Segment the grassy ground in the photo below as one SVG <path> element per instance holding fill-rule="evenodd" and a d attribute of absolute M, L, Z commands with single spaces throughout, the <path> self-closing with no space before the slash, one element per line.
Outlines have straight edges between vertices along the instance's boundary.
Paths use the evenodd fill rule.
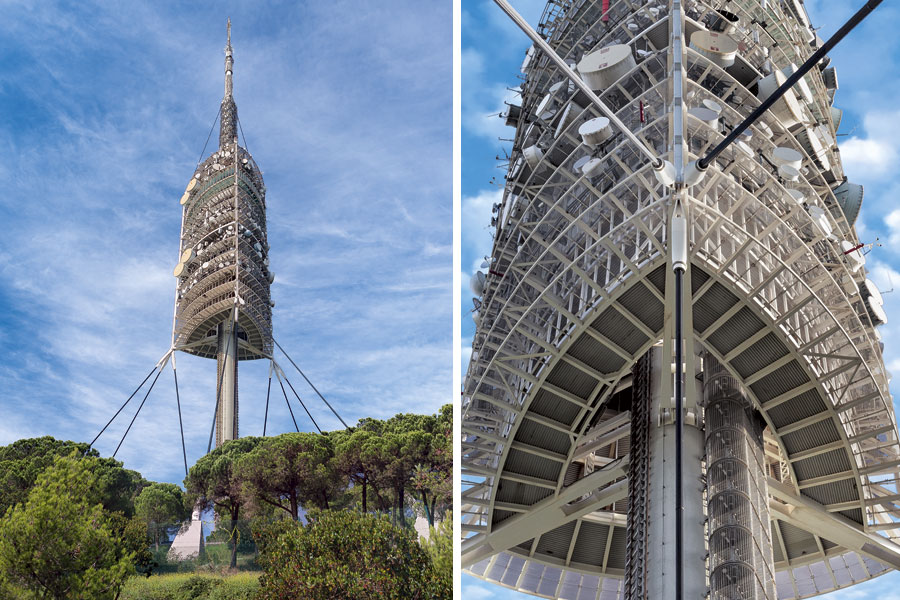
<path fill-rule="evenodd" d="M 210 544 L 205 546 L 203 557 L 186 560 L 169 560 L 167 556 L 168 547 L 161 546 L 159 550 L 152 553 L 158 566 L 154 569 L 154 573 L 177 573 L 206 572 L 214 572 L 228 569 L 230 564 L 231 550 L 227 544 Z M 254 550 L 239 550 L 237 556 L 237 571 L 259 571 L 260 569 L 256 561 L 257 556 Z"/>
<path fill-rule="evenodd" d="M 258 589 L 259 572 L 242 572 L 236 574 L 226 575 L 183 573 L 156 575 L 149 577 L 132 577 L 126 584 L 119 600 L 251 600 Z"/>

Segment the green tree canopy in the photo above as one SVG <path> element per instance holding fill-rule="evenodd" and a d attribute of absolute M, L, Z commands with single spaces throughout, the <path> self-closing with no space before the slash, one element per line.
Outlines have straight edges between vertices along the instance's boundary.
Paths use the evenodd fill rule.
<path fill-rule="evenodd" d="M 314 600 L 349 598 L 360 600 L 416 600 L 438 598 L 452 598 L 452 591 L 446 584 L 450 578 L 441 578 L 435 571 L 428 553 L 416 541 L 411 532 L 394 526 L 386 518 L 350 511 L 314 511 L 309 514 L 309 523 L 305 526 L 293 521 L 282 521 L 271 525 L 259 535 L 264 573 L 260 579 L 260 596 L 272 600 L 292 600 L 299 598 Z"/>
<path fill-rule="evenodd" d="M 242 481 L 245 498 L 251 498 L 285 510 L 294 519 L 298 519 L 298 510 L 301 505 L 329 508 L 329 500 L 336 492 L 338 485 L 338 476 L 334 464 L 334 449 L 328 436 L 306 432 L 296 433 L 287 433 L 271 438 L 266 438 L 238 460 L 236 468 L 236 477 Z"/>
<path fill-rule="evenodd" d="M 54 463 L 55 457 L 70 456 L 74 451 L 80 458 L 88 449 L 88 444 L 82 442 L 62 441 L 49 436 L 22 439 L 0 449 L 0 515 L 4 514 L 9 507 L 24 502 L 41 473 Z M 97 450 L 91 449 L 86 455 L 97 460 L 93 463 L 101 496 L 100 500 L 107 510 L 121 512 L 130 517 L 134 514 L 133 499 L 148 482 L 139 473 L 123 468 L 121 462 L 111 458 L 100 458 Z"/>
<path fill-rule="evenodd" d="M 190 517 L 190 511 L 184 500 L 184 495 L 181 489 L 177 485 L 169 483 L 152 483 L 141 491 L 135 501 L 135 515 L 144 522 L 153 535 L 156 549 L 158 550 L 160 534 L 165 531 L 167 526 Z"/>
<path fill-rule="evenodd" d="M 232 549 L 231 564 L 232 569 L 236 566 L 237 544 L 234 538 L 241 509 L 245 503 L 245 496 L 242 492 L 242 481 L 237 477 L 236 468 L 237 461 L 256 447 L 264 438 L 246 437 L 226 442 L 198 460 L 190 469 L 185 484 L 190 504 L 194 505 L 198 502 L 206 508 L 214 507 L 219 515 L 230 519 L 229 531 L 232 537 L 231 547 Z"/>
<path fill-rule="evenodd" d="M 117 525 L 100 502 L 104 492 L 103 484 L 95 473 L 101 466 L 98 458 L 79 458 L 74 453 L 68 457 L 56 457 L 51 465 L 40 473 L 25 502 L 9 509 L 0 521 L 0 574 L 6 583 L 23 587 L 41 597 L 60 599 L 111 599 L 117 596 L 126 578 L 133 572 L 135 555 L 117 537 Z"/>

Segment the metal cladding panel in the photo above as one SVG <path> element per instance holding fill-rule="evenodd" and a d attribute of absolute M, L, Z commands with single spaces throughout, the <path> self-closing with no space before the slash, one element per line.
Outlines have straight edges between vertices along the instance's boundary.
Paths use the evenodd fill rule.
<path fill-rule="evenodd" d="M 769 333 L 733 359 L 731 362 L 733 368 L 737 370 L 742 377 L 747 377 L 757 372 L 778 359 L 788 354 L 788 352 L 783 343 L 777 339 L 774 333 Z"/>
<path fill-rule="evenodd" d="M 588 398 L 590 394 L 599 382 L 595 379 L 576 367 L 565 362 L 558 362 L 546 379 L 547 382 L 584 399 Z"/>
<path fill-rule="evenodd" d="M 710 343 L 723 355 L 728 353 L 749 338 L 765 327 L 763 323 L 748 307 L 743 307 L 708 337 Z M 703 316 L 704 323 L 709 320 L 709 316 Z"/>
<path fill-rule="evenodd" d="M 809 381 L 809 379 L 802 367 L 795 361 L 791 361 L 772 372 L 749 386 L 760 402 L 764 403 Z"/>
<path fill-rule="evenodd" d="M 794 471 L 798 479 L 802 481 L 835 473 L 849 470 L 851 466 L 846 450 L 841 448 L 793 462 Z"/>
<path fill-rule="evenodd" d="M 856 483 L 853 479 L 846 479 L 811 487 L 801 490 L 801 494 L 810 498 L 821 504 L 826 505 L 841 503 L 846 502 L 858 501 L 859 497 L 859 492 Z"/>
<path fill-rule="evenodd" d="M 509 451 L 506 462 L 504 464 L 504 472 L 514 473 L 542 479 L 552 483 L 556 482 L 562 467 L 562 462 L 552 460 L 513 448 Z"/>
<path fill-rule="evenodd" d="M 811 416 L 822 413 L 827 410 L 825 403 L 822 399 L 817 390 L 810 390 L 801 394 L 767 410 L 767 414 L 776 428 L 781 428 Z"/>
<path fill-rule="evenodd" d="M 610 340 L 614 340 L 617 345 L 631 354 L 635 353 L 648 341 L 648 337 L 636 327 L 616 309 L 610 307 L 591 323 L 591 328 Z"/>
<path fill-rule="evenodd" d="M 831 419 L 815 423 L 797 431 L 786 434 L 780 437 L 789 455 L 821 446 L 839 440 L 840 436 L 833 421 Z"/>
<path fill-rule="evenodd" d="M 720 317 L 739 300 L 735 295 L 722 285 L 716 282 L 698 299 L 695 300 L 693 312 L 694 326 L 697 331 L 704 332 Z"/>
<path fill-rule="evenodd" d="M 663 305 L 656 296 L 652 294 L 648 288 L 642 283 L 638 283 L 627 290 L 618 298 L 618 302 L 641 321 L 649 328 L 654 331 L 658 331 L 662 328 L 664 317 Z"/>
<path fill-rule="evenodd" d="M 595 566 L 595 567 L 602 566 L 607 543 L 607 537 L 609 533 L 609 526 L 588 521 L 584 521 L 579 530 L 578 536 L 572 553 L 571 562 Z"/>
<path fill-rule="evenodd" d="M 781 535 L 786 547 L 789 559 L 794 559 L 809 554 L 814 554 L 818 552 L 818 547 L 813 535 L 797 527 L 785 522 L 778 522 L 778 526 L 780 527 Z"/>
<path fill-rule="evenodd" d="M 539 540 L 536 550 L 536 554 L 541 554 L 551 556 L 558 559 L 565 559 L 567 555 L 571 539 L 576 525 L 576 521 L 572 521 L 542 535 Z"/>
<path fill-rule="evenodd" d="M 609 569 L 624 569 L 625 565 L 626 551 L 626 531 L 624 528 L 616 527 L 613 530 L 612 541 L 606 566 Z"/>
<path fill-rule="evenodd" d="M 534 413 L 564 424 L 571 425 L 581 410 L 579 406 L 570 401 L 560 397 L 544 389 L 540 389 L 536 394 L 529 407 L 529 411 Z"/>
<path fill-rule="evenodd" d="M 569 436 L 562 432 L 531 420 L 525 419 L 524 418 L 516 433 L 515 440 L 520 441 L 526 444 L 564 455 L 568 453 L 571 444 Z"/>
<path fill-rule="evenodd" d="M 551 495 L 553 491 L 547 488 L 501 478 L 498 489 L 496 499 L 499 502 L 508 502 L 530 506 Z"/>
<path fill-rule="evenodd" d="M 591 336 L 587 332 L 579 338 L 569 347 L 568 354 L 591 367 L 601 373 L 612 373 L 618 370 L 625 364 L 625 360 L 602 343 Z"/>

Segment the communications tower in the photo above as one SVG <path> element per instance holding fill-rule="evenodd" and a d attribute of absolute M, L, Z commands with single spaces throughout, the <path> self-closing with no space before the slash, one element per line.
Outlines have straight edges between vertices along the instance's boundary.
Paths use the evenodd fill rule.
<path fill-rule="evenodd" d="M 504 116 L 515 132 L 502 202 L 494 207 L 495 241 L 482 271 L 474 276 L 476 330 L 462 395 L 462 568 L 479 578 L 551 599 L 787 599 L 812 597 L 900 568 L 900 445 L 878 327 L 887 321 L 878 287 L 866 276 L 866 245 L 854 228 L 864 191 L 844 175 L 836 142 L 842 112 L 832 105 L 839 82 L 826 53 L 846 27 L 826 42 L 815 33 L 801 0 L 612 0 L 551 0 L 535 34 L 503 0 L 495 0 L 534 40 L 522 66 L 521 98 Z"/>
<path fill-rule="evenodd" d="M 215 446 L 238 437 L 238 361 L 271 358 L 273 348 L 270 284 L 275 280 L 269 266 L 266 226 L 265 187 L 261 172 L 250 154 L 238 141 L 239 125 L 237 108 L 232 93 L 232 69 L 231 24 L 228 20 L 228 43 L 225 49 L 225 91 L 219 114 L 220 126 L 218 149 L 197 167 L 181 198 L 182 218 L 179 261 L 174 270 L 177 279 L 173 333 L 173 349 L 217 360 Z"/>

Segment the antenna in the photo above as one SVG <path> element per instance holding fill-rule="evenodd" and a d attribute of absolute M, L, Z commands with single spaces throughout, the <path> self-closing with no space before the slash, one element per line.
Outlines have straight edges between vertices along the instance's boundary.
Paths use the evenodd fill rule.
<path fill-rule="evenodd" d="M 861 243 L 855 228 L 864 188 L 846 178 L 833 134 L 842 113 L 831 108 L 838 76 L 821 51 L 809 43 L 816 40 L 801 0 L 630 4 L 598 1 L 548 3 L 536 32 L 502 0 L 495 1 L 533 41 L 523 63 L 520 107 L 506 123 L 515 129 L 501 202 L 489 260 L 471 277 L 475 331 L 461 398 L 462 568 L 482 579 L 544 597 L 641 600 L 807 597 L 856 584 L 900 565 L 900 447 L 880 329 L 887 321 L 882 294 L 865 269 L 869 243 Z M 702 176 L 701 158 L 716 163 Z M 737 140 L 722 161 L 712 159 Z"/>

